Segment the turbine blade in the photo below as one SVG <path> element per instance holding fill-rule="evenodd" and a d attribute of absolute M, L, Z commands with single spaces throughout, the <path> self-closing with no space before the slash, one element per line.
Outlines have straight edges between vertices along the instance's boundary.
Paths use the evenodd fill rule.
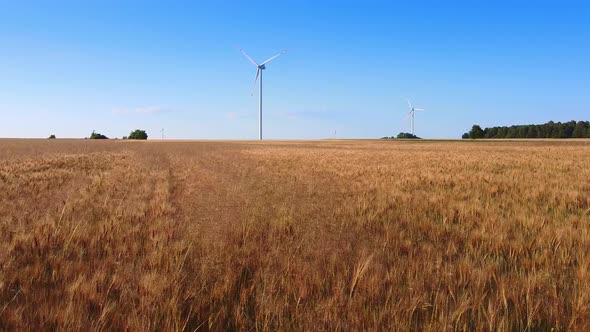
<path fill-rule="evenodd" d="M 425 109 L 422 109 L 414 108 L 414 111 L 425 111 Z"/>
<path fill-rule="evenodd" d="M 410 109 L 412 109 L 412 106 L 409 99 L 407 99 L 407 103 L 408 103 Z"/>
<path fill-rule="evenodd" d="M 280 56 L 286 53 L 287 51 L 286 49 L 284 50 L 280 53 L 270 58 L 262 63 L 261 66 L 266 64 L 270 62 Z"/>
<path fill-rule="evenodd" d="M 256 74 L 255 80 L 251 91 L 251 96 L 253 96 L 253 94 L 256 88 L 256 84 L 260 73 L 260 69 L 258 67 Z"/>
<path fill-rule="evenodd" d="M 241 53 L 252 63 L 256 66 L 258 67 L 258 65 L 246 52 L 242 49 L 240 49 Z"/>

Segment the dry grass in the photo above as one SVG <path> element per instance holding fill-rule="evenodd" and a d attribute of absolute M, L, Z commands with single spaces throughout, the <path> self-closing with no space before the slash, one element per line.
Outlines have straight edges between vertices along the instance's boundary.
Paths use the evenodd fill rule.
<path fill-rule="evenodd" d="M 372 141 L 278 142 L 120 142 L 0 140 L 0 330 L 38 329 L 95 330 L 254 330 L 528 330 L 590 330 L 590 141 L 491 142 L 396 142 Z"/>

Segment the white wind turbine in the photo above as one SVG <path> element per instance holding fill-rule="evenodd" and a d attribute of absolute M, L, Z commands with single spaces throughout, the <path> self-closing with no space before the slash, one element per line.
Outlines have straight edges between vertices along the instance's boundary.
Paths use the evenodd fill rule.
<path fill-rule="evenodd" d="M 254 83 L 252 90 L 251 95 L 253 95 L 256 85 L 258 78 L 260 78 L 259 95 L 259 140 L 262 140 L 262 70 L 266 69 L 265 65 L 280 56 L 286 53 L 287 49 L 278 54 L 272 57 L 260 64 L 256 63 L 242 48 L 241 50 L 242 54 L 251 62 L 257 67 L 256 77 Z"/>
<path fill-rule="evenodd" d="M 406 117 L 411 116 L 411 134 L 414 135 L 414 115 L 415 111 L 425 111 L 425 109 L 421 109 L 413 107 L 411 104 L 409 99 L 407 99 L 410 111 Z"/>

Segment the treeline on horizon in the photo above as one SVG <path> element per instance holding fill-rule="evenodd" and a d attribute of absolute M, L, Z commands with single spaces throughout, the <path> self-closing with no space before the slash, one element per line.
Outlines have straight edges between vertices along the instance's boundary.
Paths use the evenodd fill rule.
<path fill-rule="evenodd" d="M 145 130 L 142 130 L 136 129 L 129 134 L 129 136 L 123 136 L 123 138 L 121 139 L 128 140 L 126 139 L 133 140 L 147 140 L 148 136 Z M 110 139 L 107 136 L 93 131 L 90 136 L 91 137 L 85 137 L 85 139 L 100 139 L 98 140 L 106 139 Z M 55 134 L 51 134 L 48 138 L 49 139 L 55 139 L 57 138 Z"/>
<path fill-rule="evenodd" d="M 488 138 L 492 139 L 511 138 L 590 138 L 590 121 L 583 121 L 555 122 L 551 121 L 547 123 L 539 125 L 519 125 L 494 127 L 482 129 L 479 125 L 474 125 L 470 132 L 463 134 L 462 139 L 484 139 Z"/>

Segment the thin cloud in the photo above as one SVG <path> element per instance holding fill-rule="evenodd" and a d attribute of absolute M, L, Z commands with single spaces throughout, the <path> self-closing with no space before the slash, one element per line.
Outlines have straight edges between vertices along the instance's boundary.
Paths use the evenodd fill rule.
<path fill-rule="evenodd" d="M 113 114 L 124 115 L 128 114 L 145 115 L 151 115 L 165 113 L 173 111 L 169 108 L 160 106 L 147 106 L 145 107 L 141 107 L 129 109 L 121 108 L 113 109 L 112 112 Z"/>

